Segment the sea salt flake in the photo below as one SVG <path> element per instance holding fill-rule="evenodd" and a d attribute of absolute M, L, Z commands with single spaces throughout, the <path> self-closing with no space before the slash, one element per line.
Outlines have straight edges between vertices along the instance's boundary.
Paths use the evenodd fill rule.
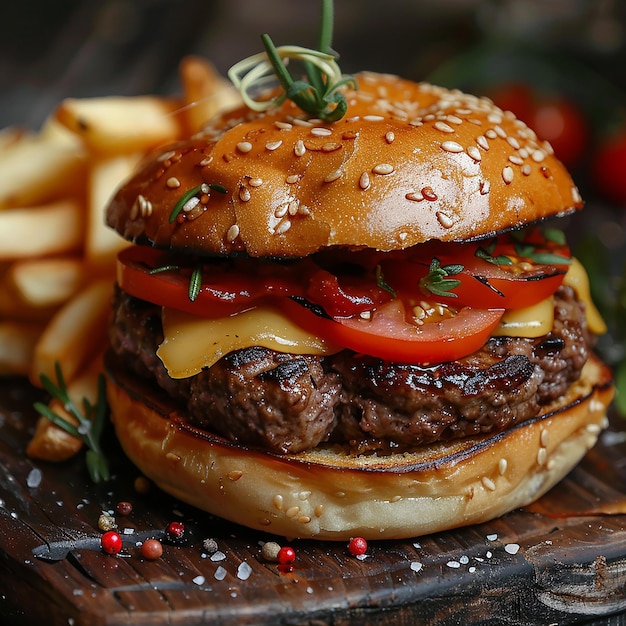
<path fill-rule="evenodd" d="M 226 559 L 226 555 L 221 551 L 217 551 L 210 556 L 211 561 L 216 562 L 222 561 Z"/>
<path fill-rule="evenodd" d="M 468 557 L 465 555 L 464 555 L 460 557 L 459 562 L 462 564 L 468 564 L 469 562 L 469 557 Z"/>
<path fill-rule="evenodd" d="M 32 489 L 37 488 L 41 484 L 42 478 L 42 474 L 41 470 L 37 468 L 33 468 L 29 473 L 27 477 L 27 486 Z"/>
<path fill-rule="evenodd" d="M 448 561 L 447 564 L 448 567 L 456 569 L 460 567 L 460 563 L 458 561 L 452 560 L 450 561 Z"/>
<path fill-rule="evenodd" d="M 514 543 L 510 543 L 510 544 L 505 545 L 505 551 L 509 554 L 514 555 L 518 552 L 520 548 L 519 544 Z"/>
<path fill-rule="evenodd" d="M 225 568 L 219 565 L 214 574 L 215 579 L 221 581 L 222 579 L 223 581 L 226 576 L 227 572 Z"/>
<path fill-rule="evenodd" d="M 201 585 L 204 584 L 205 580 L 205 577 L 201 575 L 199 575 L 194 578 L 193 579 L 193 583 L 197 585 Z"/>
<path fill-rule="evenodd" d="M 237 577 L 241 580 L 247 580 L 250 576 L 252 572 L 252 567 L 248 563 L 244 561 L 239 566 L 237 570 Z"/>
<path fill-rule="evenodd" d="M 423 565 L 421 562 L 415 561 L 413 562 L 411 562 L 410 567 L 412 571 L 417 572 L 421 571 L 422 567 L 423 569 Z"/>
<path fill-rule="evenodd" d="M 490 534 L 486 536 L 486 539 L 489 541 L 495 541 L 498 539 L 498 535 L 494 533 L 495 534 Z"/>
<path fill-rule="evenodd" d="M 471 573 L 475 573 L 476 571 L 476 567 L 474 566 L 472 566 L 468 568 L 468 572 Z"/>

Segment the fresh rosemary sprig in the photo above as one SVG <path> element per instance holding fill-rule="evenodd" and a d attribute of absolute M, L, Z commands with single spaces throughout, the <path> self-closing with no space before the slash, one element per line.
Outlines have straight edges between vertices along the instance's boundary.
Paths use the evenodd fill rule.
<path fill-rule="evenodd" d="M 419 284 L 420 288 L 427 291 L 436 296 L 457 298 L 459 296 L 451 291 L 460 285 L 462 281 L 449 277 L 461 273 L 465 266 L 458 264 L 453 264 L 441 266 L 439 259 L 434 257 L 431 262 L 428 274 L 420 279 Z"/>
<path fill-rule="evenodd" d="M 331 122 L 341 119 L 345 114 L 348 107 L 347 102 L 340 89 L 348 84 L 357 89 L 355 78 L 343 74 L 336 61 L 337 55 L 331 49 L 333 22 L 333 0 L 322 0 L 322 20 L 319 39 L 318 50 L 294 46 L 275 46 L 269 35 L 262 35 L 262 41 L 265 51 L 242 60 L 230 68 L 228 75 L 231 81 L 240 92 L 246 105 L 256 111 L 263 111 L 283 103 L 286 99 L 290 99 L 305 112 L 318 118 Z M 271 99 L 255 99 L 251 94 L 252 90 L 258 92 L 277 79 L 285 92 Z M 288 60 L 296 60 L 302 62 L 308 80 L 294 80 L 287 68 Z"/>
<path fill-rule="evenodd" d="M 194 302 L 199 294 L 200 293 L 202 278 L 202 272 L 203 268 L 200 262 L 193 270 L 191 274 L 188 292 L 188 297 L 190 301 Z M 149 270 L 148 274 L 152 275 L 172 271 L 177 271 L 180 269 L 180 265 L 171 264 L 170 265 L 160 266 Z"/>
<path fill-rule="evenodd" d="M 34 407 L 40 414 L 71 435 L 81 440 L 87 446 L 86 459 L 87 468 L 92 480 L 96 483 L 109 480 L 110 476 L 108 462 L 100 446 L 100 441 L 107 414 L 107 408 L 104 377 L 100 375 L 98 379 L 98 394 L 96 403 L 92 404 L 84 397 L 82 411 L 71 399 L 58 361 L 55 365 L 56 384 L 45 373 L 40 376 L 41 383 L 46 391 L 54 398 L 58 399 L 65 410 L 77 420 L 78 426 L 72 424 L 49 408 L 49 406 L 41 402 L 34 403 Z"/>
<path fill-rule="evenodd" d="M 212 183 L 202 183 L 184 193 L 176 203 L 173 208 L 169 216 L 169 224 L 173 223 L 188 202 L 199 193 L 204 193 L 208 194 L 212 190 L 216 191 L 223 194 L 227 194 L 227 189 L 221 185 Z"/>

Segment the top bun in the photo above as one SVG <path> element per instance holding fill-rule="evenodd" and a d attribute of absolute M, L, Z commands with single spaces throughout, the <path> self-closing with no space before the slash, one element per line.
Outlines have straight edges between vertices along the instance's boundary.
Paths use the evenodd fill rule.
<path fill-rule="evenodd" d="M 227 254 L 244 251 L 252 256 L 299 257 L 333 246 L 366 247 L 385 251 L 403 249 L 429 240 L 452 241 L 478 239 L 583 207 L 581 197 L 569 174 L 548 145 L 510 112 L 504 112 L 488 100 L 424 83 L 416 83 L 388 75 L 365 73 L 355 76 L 360 89 L 344 91 L 349 107 L 346 116 L 333 124 L 308 118 L 291 100 L 260 114 L 244 107 L 217 116 L 197 137 L 159 150 L 117 194 L 108 208 L 107 223 L 129 240 L 200 254 Z M 172 224 L 169 219 L 173 208 L 184 193 L 204 183 L 218 185 L 227 190 L 196 193 L 201 202 L 186 208 Z"/>

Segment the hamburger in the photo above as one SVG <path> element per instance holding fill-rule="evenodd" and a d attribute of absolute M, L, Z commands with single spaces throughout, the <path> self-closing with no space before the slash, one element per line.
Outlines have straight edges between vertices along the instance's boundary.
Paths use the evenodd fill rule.
<path fill-rule="evenodd" d="M 556 220 L 583 208 L 579 191 L 564 166 L 527 125 L 483 98 L 389 75 L 361 73 L 344 90 L 346 114 L 334 122 L 315 118 L 286 98 L 259 112 L 244 106 L 218 115 L 196 137 L 157 150 L 116 193 L 107 210 L 107 223 L 132 243 L 120 253 L 106 368 L 108 398 L 116 433 L 127 456 L 159 487 L 183 501 L 237 523 L 278 535 L 340 540 L 359 535 L 369 539 L 406 538 L 489 520 L 534 501 L 567 474 L 593 445 L 607 423 L 606 410 L 612 395 L 611 373 L 593 352 L 594 339 L 605 328 L 589 297 L 587 276 L 570 251 Z"/>

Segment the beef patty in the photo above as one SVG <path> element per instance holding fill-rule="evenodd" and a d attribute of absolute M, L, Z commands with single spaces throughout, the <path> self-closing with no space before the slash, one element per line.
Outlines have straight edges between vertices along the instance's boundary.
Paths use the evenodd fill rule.
<path fill-rule="evenodd" d="M 172 380 L 155 352 L 163 337 L 159 307 L 134 298 L 117 289 L 110 334 L 112 350 L 124 359 L 138 376 L 154 378 L 158 385 L 179 402 L 195 424 L 236 442 L 280 453 L 303 451 L 326 441 L 350 442 L 353 446 L 411 446 L 501 430 L 537 415 L 541 406 L 562 395 L 571 383 L 578 379 L 590 349 L 583 308 L 571 288 L 561 287 L 555 295 L 555 317 L 553 331 L 538 339 L 503 337 L 490 339 L 482 349 L 458 361 L 428 367 L 394 363 L 344 350 L 332 356 L 290 355 L 257 346 L 232 352 L 211 367 L 188 379 Z"/>

